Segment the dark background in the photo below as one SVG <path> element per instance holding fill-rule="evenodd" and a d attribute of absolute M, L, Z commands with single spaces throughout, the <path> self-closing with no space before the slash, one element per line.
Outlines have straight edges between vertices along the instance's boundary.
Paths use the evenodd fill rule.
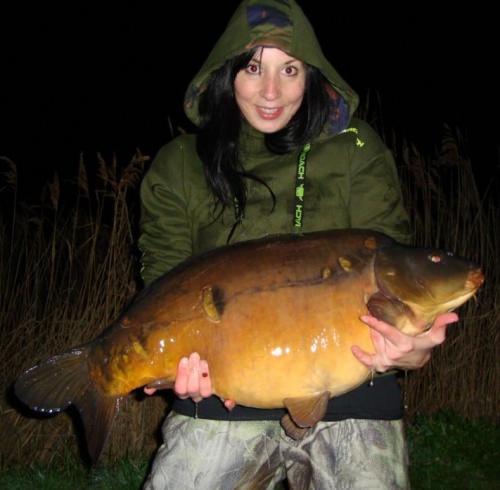
<path fill-rule="evenodd" d="M 81 151 L 90 166 L 98 151 L 108 160 L 114 151 L 122 163 L 128 163 L 136 148 L 152 158 L 159 147 L 171 138 L 170 125 L 188 127 L 181 107 L 185 89 L 213 46 L 239 2 L 158 2 L 75 2 L 3 3 L 0 9 L 0 155 L 11 158 L 18 167 L 22 186 L 49 179 L 54 169 L 62 173 L 74 174 Z M 382 112 L 387 124 L 425 150 L 430 149 L 439 142 L 444 124 L 458 128 L 466 139 L 476 172 L 482 182 L 488 182 L 499 175 L 498 72 L 498 41 L 494 41 L 493 14 L 482 8 L 471 9 L 471 4 L 438 7 L 437 3 L 399 2 L 391 7 L 351 2 L 337 6 L 336 2 L 303 0 L 300 4 L 315 28 L 325 53 L 342 76 L 363 96 L 374 91 L 380 96 Z"/>

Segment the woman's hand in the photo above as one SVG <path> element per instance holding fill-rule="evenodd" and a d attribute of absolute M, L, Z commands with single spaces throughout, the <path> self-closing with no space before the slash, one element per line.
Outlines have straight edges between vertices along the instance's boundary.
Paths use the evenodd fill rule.
<path fill-rule="evenodd" d="M 369 315 L 363 315 L 360 319 L 369 326 L 375 353 L 371 354 L 363 350 L 358 346 L 352 346 L 351 350 L 357 359 L 372 370 L 381 373 L 395 368 L 409 370 L 421 368 L 429 361 L 432 349 L 445 341 L 446 329 L 449 324 L 458 321 L 458 315 L 454 313 L 445 313 L 437 317 L 431 329 L 415 336 L 405 335 L 394 327 Z"/>
<path fill-rule="evenodd" d="M 175 381 L 174 391 L 178 397 L 182 399 L 191 398 L 194 402 L 198 402 L 207 397 L 211 397 L 212 393 L 211 380 L 209 374 L 208 364 L 205 360 L 201 360 L 199 354 L 195 352 L 188 357 L 182 357 L 178 365 L 177 374 Z"/>
<path fill-rule="evenodd" d="M 211 380 L 207 361 L 201 359 L 198 353 L 194 352 L 189 357 L 183 357 L 179 362 L 174 387 L 174 391 L 177 396 L 182 399 L 191 398 L 195 403 L 199 402 L 204 398 L 210 397 L 212 394 Z M 236 404 L 233 400 L 223 400 L 224 404 L 228 410 L 232 410 Z M 144 388 L 144 392 L 149 395 L 153 394 L 156 390 L 153 388 Z"/>

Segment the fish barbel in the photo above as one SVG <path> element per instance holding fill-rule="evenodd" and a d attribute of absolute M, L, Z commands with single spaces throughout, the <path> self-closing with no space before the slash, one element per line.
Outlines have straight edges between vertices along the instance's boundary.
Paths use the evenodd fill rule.
<path fill-rule="evenodd" d="M 454 310 L 473 296 L 485 279 L 479 265 L 442 250 L 405 246 L 376 231 L 347 229 L 288 235 L 277 235 L 222 247 L 188 259 L 143 290 L 129 308 L 98 337 L 32 367 L 19 377 L 14 386 L 17 397 L 34 411 L 57 413 L 72 404 L 78 408 L 84 424 L 89 454 L 94 462 L 98 459 L 119 409 L 120 399 L 141 387 L 173 388 L 178 361 L 195 351 L 208 361 L 214 394 L 242 405 L 259 408 L 287 408 L 287 413 L 281 422 L 288 434 L 297 439 L 324 416 L 328 400 L 358 387 L 370 377 L 370 371 L 352 355 L 351 345 L 373 352 L 369 329 L 359 318 L 364 314 L 371 314 L 393 325 L 406 334 L 415 335 L 431 327 L 437 315 Z"/>

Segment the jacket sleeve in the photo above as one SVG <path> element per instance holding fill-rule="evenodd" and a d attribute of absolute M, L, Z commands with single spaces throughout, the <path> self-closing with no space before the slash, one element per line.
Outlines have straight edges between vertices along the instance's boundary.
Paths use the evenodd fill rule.
<path fill-rule="evenodd" d="M 348 130 L 354 132 L 352 136 L 356 138 L 355 147 L 351 162 L 351 186 L 349 204 L 352 228 L 358 228 L 373 229 L 384 233 L 403 243 L 409 243 L 411 238 L 408 214 L 404 205 L 402 192 L 395 162 L 392 154 L 373 128 L 363 121 L 358 121 L 355 127 Z"/>
<path fill-rule="evenodd" d="M 176 139 L 161 148 L 141 182 L 140 193 L 141 213 L 138 245 L 141 252 L 141 276 L 146 286 L 178 264 L 192 255 L 191 223 L 188 212 L 185 176 L 185 162 L 187 157 L 185 147 Z"/>

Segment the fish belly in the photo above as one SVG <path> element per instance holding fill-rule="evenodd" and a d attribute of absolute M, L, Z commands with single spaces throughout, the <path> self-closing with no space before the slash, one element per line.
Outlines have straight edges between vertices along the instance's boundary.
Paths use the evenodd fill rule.
<path fill-rule="evenodd" d="M 201 355 L 208 360 L 215 393 L 223 398 L 235 400 L 239 404 L 261 408 L 283 407 L 283 399 L 291 397 L 312 396 L 328 390 L 333 397 L 360 385 L 369 375 L 369 370 L 352 355 L 351 346 L 358 345 L 369 352 L 373 350 L 368 327 L 359 320 L 360 315 L 367 312 L 363 299 L 363 288 L 359 281 L 344 281 L 341 288 L 328 281 L 318 284 L 301 287 L 287 287 L 270 290 L 250 291 L 228 302 L 221 322 L 211 328 L 211 343 Z"/>

